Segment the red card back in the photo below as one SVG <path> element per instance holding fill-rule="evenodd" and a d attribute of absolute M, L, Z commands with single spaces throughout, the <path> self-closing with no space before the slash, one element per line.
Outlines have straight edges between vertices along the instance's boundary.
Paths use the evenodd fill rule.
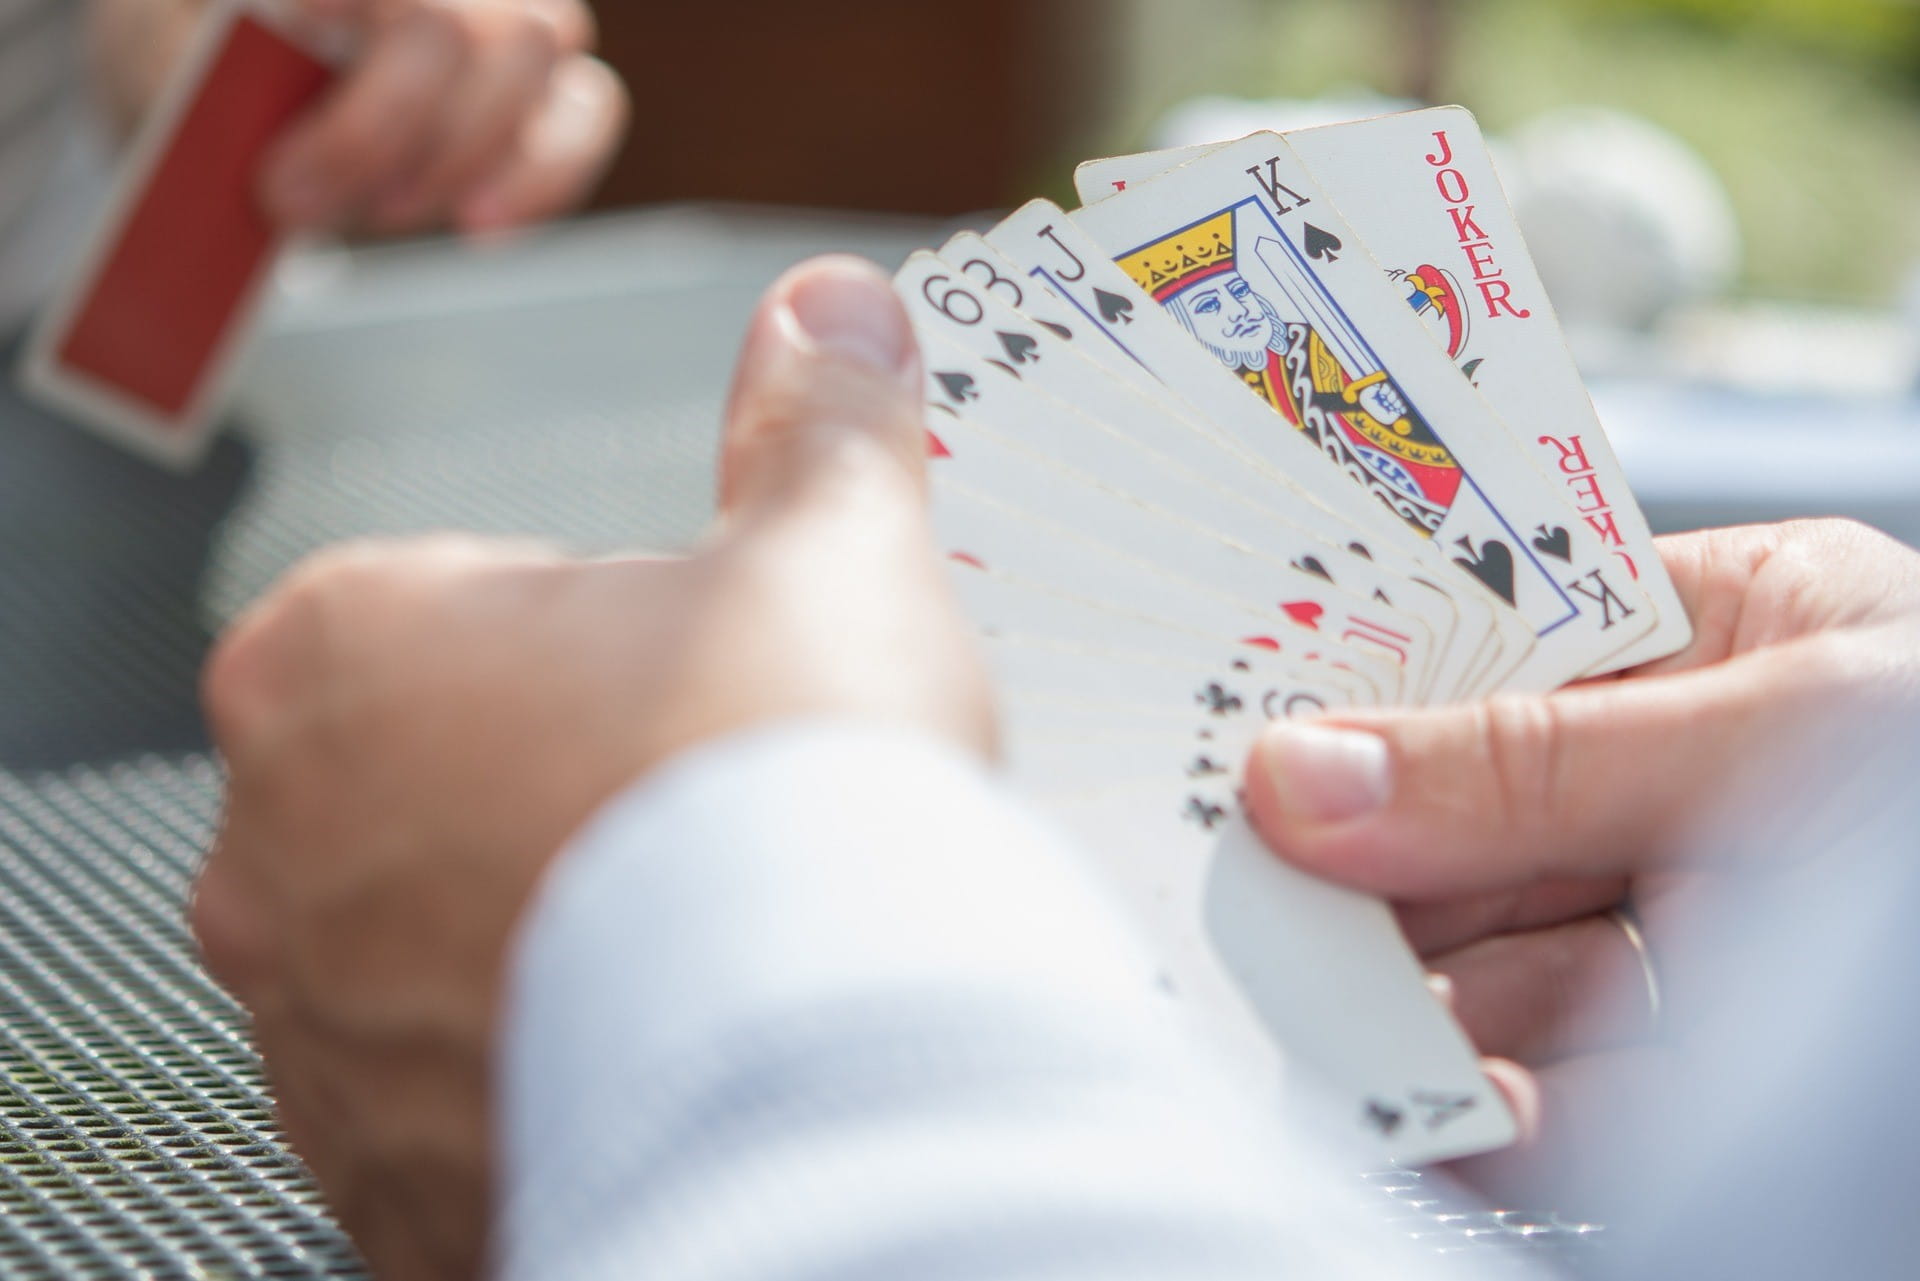
<path fill-rule="evenodd" d="M 106 384 L 171 418 L 185 414 L 221 351 L 230 321 L 257 288 L 278 241 L 259 205 L 256 193 L 260 161 L 276 137 L 332 81 L 334 69 L 250 16 L 241 15 L 214 56 L 200 87 L 113 240 L 57 351 L 60 364 Z"/>

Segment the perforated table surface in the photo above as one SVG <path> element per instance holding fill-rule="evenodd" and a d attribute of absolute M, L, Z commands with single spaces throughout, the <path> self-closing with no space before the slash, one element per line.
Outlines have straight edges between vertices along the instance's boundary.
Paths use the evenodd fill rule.
<path fill-rule="evenodd" d="M 718 408 L 738 338 L 757 293 L 783 267 L 813 252 L 848 248 L 891 263 L 943 233 L 930 224 L 669 209 L 589 223 L 486 257 L 431 244 L 305 264 L 249 367 L 235 424 L 194 476 L 168 477 L 52 420 L 0 387 L 0 1277 L 348 1277 L 362 1268 L 279 1135 L 239 1010 L 197 967 L 180 910 L 217 816 L 220 777 L 194 706 L 195 673 L 213 632 L 303 553 L 342 537 L 453 528 L 556 537 L 586 552 L 685 544 L 708 514 Z M 1375 1177 L 1412 1231 L 1439 1249 L 1482 1251 L 1491 1265 L 1516 1255 L 1579 1255 L 1594 1230 L 1556 1217 L 1460 1209 L 1417 1174 Z"/>

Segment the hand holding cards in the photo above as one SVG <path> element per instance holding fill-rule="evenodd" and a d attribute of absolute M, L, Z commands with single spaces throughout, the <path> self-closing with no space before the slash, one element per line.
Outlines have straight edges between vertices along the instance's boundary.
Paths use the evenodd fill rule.
<path fill-rule="evenodd" d="M 1425 1162 L 1510 1142 L 1514 1124 L 1381 903 L 1314 882 L 1281 866 L 1246 828 L 1235 788 L 1240 761 L 1267 720 L 1353 707 L 1440 704 L 1502 690 L 1540 690 L 1656 658 L 1685 646 L 1691 631 L 1581 388 L 1470 115 L 1452 108 L 1082 167 L 1082 211 L 1034 201 L 992 230 L 913 257 L 896 279 L 926 351 L 936 527 L 1006 696 L 1012 770 L 1029 793 L 1067 822 L 1110 870 L 1161 947 L 1169 984 L 1252 1062 L 1286 1061 L 1290 1097 L 1322 1123 L 1364 1133 L 1378 1156 Z"/>
<path fill-rule="evenodd" d="M 145 127 L 81 266 L 44 320 L 27 359 L 26 381 L 42 398 L 117 441 L 163 463 L 186 466 L 201 453 L 284 232 L 411 233 L 450 227 L 471 235 L 492 235 L 551 216 L 582 200 L 618 143 L 626 115 L 626 92 L 612 71 L 590 55 L 595 26 L 583 0 L 503 0 L 479 6 L 420 0 L 209 0 L 208 4 L 136 6 L 165 31 L 199 25 L 158 103 L 145 104 Z M 122 66 L 133 54 L 101 58 L 108 84 L 150 80 L 154 68 Z M 136 30 L 111 45 L 171 45 Z"/>

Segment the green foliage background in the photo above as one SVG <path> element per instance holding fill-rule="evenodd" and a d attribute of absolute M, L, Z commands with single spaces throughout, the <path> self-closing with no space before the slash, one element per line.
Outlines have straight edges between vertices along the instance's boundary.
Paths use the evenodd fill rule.
<path fill-rule="evenodd" d="M 1450 18 L 1450 47 L 1441 59 L 1436 98 L 1469 105 L 1493 133 L 1557 106 L 1595 104 L 1636 111 L 1696 146 L 1727 183 L 1746 237 L 1745 288 L 1754 295 L 1880 303 L 1893 298 L 1920 258 L 1920 0 L 1435 0 Z M 1360 87 L 1397 90 L 1415 0 L 1264 0 L 1238 16 L 1254 29 L 1222 48 L 1206 89 L 1257 96 L 1305 96 Z"/>

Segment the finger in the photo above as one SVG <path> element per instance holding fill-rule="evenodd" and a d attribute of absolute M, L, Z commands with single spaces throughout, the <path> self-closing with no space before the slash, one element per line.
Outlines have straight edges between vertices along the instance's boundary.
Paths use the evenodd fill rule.
<path fill-rule="evenodd" d="M 1644 1043 L 1655 1030 L 1639 954 L 1615 920 L 1604 914 L 1542 929 L 1484 939 L 1431 959 L 1430 966 L 1451 981 L 1453 1011 L 1480 1051 L 1538 1066 L 1575 1056 Z"/>
<path fill-rule="evenodd" d="M 1541 1122 L 1542 1097 L 1536 1076 L 1525 1067 L 1511 1060 L 1489 1055 L 1481 1060 L 1481 1071 L 1502 1095 L 1516 1124 L 1516 1145 L 1529 1145 L 1537 1140 Z"/>
<path fill-rule="evenodd" d="M 264 169 L 263 198 L 269 212 L 280 225 L 297 230 L 339 229 L 349 224 L 425 150 L 439 124 L 441 107 L 461 80 L 470 50 L 461 15 L 451 10 L 424 5 L 378 29 L 349 78 L 277 147 Z"/>
<path fill-rule="evenodd" d="M 426 147 L 424 164 L 409 170 L 395 186 L 379 195 L 369 220 L 376 231 L 401 232 L 434 224 L 484 177 L 501 168 L 511 156 L 528 121 L 544 101 L 561 54 L 551 25 L 513 13 L 490 11 L 474 19 L 483 26 L 476 38 L 478 53 L 440 111 L 438 126 Z"/>
<path fill-rule="evenodd" d="M 917 521 L 923 519 L 925 435 L 920 396 L 920 363 L 911 323 L 884 275 L 863 260 L 830 256 L 795 267 L 772 287 L 752 320 L 729 403 L 721 473 L 721 506 L 728 523 L 737 526 L 788 514 L 851 514 L 877 500 L 891 503 Z"/>
<path fill-rule="evenodd" d="M 1435 901 L 1402 902 L 1395 905 L 1396 916 L 1411 946 L 1423 957 L 1430 957 L 1485 937 L 1540 928 L 1570 921 L 1608 909 L 1627 897 L 1628 883 L 1624 878 L 1553 881 L 1513 889 Z"/>
<path fill-rule="evenodd" d="M 555 216 L 583 203 L 603 175 L 625 133 L 631 105 L 624 84 L 606 63 L 580 56 L 562 64 L 549 79 L 546 99 L 526 124 L 498 167 L 459 198 L 455 213 L 456 226 L 468 235 L 496 234 Z"/>
<path fill-rule="evenodd" d="M 590 7 L 578 0 L 453 0 L 467 9 L 490 8 L 506 13 L 528 16 L 551 26 L 563 51 L 570 54 L 590 51 L 598 41 L 597 23 Z M 410 9 L 419 7 L 422 0 L 291 0 L 295 13 L 313 21 L 368 28 L 404 15 Z"/>
<path fill-rule="evenodd" d="M 1246 777 L 1248 810 L 1265 839 L 1282 856 L 1315 875 L 1398 899 L 1438 899 L 1525 886 L 1555 878 L 1618 878 L 1664 853 L 1676 829 L 1722 785 L 1729 765 L 1773 733 L 1799 733 L 1831 704 L 1851 665 L 1821 637 L 1753 652 L 1698 671 L 1569 689 L 1547 696 L 1506 696 L 1467 706 L 1398 713 L 1344 715 L 1271 725 L 1255 747 Z"/>

